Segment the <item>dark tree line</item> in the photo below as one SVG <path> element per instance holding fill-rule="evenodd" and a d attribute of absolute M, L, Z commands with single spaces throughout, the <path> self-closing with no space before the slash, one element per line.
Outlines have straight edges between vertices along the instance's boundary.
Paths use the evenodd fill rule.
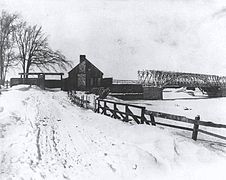
<path fill-rule="evenodd" d="M 28 73 L 32 69 L 36 70 L 37 69 L 42 70 L 40 71 L 47 70 L 53 70 L 57 71 L 57 69 L 65 69 L 72 64 L 68 61 L 67 61 L 64 55 L 60 51 L 56 51 L 51 48 L 48 43 L 48 39 L 46 35 L 42 32 L 42 27 L 37 25 L 32 26 L 27 23 L 20 18 L 18 14 L 11 14 L 3 10 L 0 15 L 0 84 L 4 83 L 7 73 L 10 68 L 19 67 L 21 68 L 23 73 Z M 23 77 L 26 78 L 26 76 Z"/>

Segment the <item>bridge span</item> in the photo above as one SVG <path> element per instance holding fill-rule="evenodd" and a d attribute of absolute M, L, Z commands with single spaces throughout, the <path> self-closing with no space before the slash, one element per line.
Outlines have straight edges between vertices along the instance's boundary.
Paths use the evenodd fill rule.
<path fill-rule="evenodd" d="M 211 97 L 219 97 L 226 96 L 226 76 L 209 75 L 203 74 L 190 73 L 174 72 L 168 71 L 148 70 L 144 70 L 142 71 L 138 71 L 138 77 L 139 83 L 140 83 L 144 86 L 161 89 L 172 87 L 179 87 L 198 88 L 204 92 L 205 92 Z"/>

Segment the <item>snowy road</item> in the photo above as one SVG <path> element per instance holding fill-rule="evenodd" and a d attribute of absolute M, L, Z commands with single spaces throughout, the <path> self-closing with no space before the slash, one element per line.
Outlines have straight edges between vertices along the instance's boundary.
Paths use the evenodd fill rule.
<path fill-rule="evenodd" d="M 226 166 L 226 144 L 214 144 L 211 142 L 195 142 L 178 132 L 144 125 L 132 125 L 98 114 L 93 113 L 92 111 L 79 108 L 71 103 L 64 92 L 50 92 L 24 86 L 18 86 L 18 87 L 0 95 L 0 145 L 1 149 L 0 154 L 0 179 L 111 179 L 195 179 L 217 177 L 220 179 L 225 179 L 224 171 L 220 167 Z M 206 172 L 206 169 L 211 169 L 212 171 Z"/>

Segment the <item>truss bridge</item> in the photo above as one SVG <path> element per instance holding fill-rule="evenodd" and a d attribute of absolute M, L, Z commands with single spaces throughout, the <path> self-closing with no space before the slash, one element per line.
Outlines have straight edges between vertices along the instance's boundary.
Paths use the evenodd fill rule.
<path fill-rule="evenodd" d="M 193 88 L 197 87 L 206 92 L 207 92 L 208 95 L 213 96 L 222 96 L 222 90 L 223 88 L 225 92 L 226 86 L 226 76 L 208 75 L 204 74 L 186 73 L 176 72 L 166 71 L 148 70 L 144 70 L 142 71 L 138 71 L 138 77 L 139 83 L 140 83 L 144 86 L 156 87 L 160 88 L 183 87 Z"/>

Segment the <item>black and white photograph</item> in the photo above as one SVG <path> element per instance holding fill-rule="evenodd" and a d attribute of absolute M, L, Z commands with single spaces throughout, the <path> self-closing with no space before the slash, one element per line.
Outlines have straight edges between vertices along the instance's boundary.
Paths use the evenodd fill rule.
<path fill-rule="evenodd" d="M 0 180 L 226 180 L 225 168 L 226 164 L 226 0 L 0 0 Z"/>

